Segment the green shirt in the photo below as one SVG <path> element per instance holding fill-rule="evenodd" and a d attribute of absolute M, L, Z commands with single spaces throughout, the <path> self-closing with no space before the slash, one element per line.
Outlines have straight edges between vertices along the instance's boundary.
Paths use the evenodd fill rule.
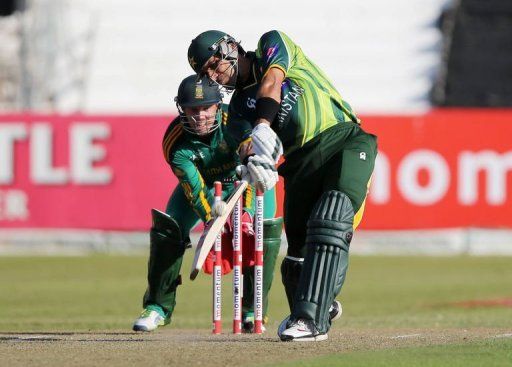
<path fill-rule="evenodd" d="M 244 126 L 243 130 L 248 130 L 256 118 L 255 114 L 256 94 L 259 88 L 259 83 L 270 68 L 278 68 L 284 72 L 285 78 L 281 88 L 281 104 L 278 114 L 272 123 L 272 127 L 276 132 L 283 143 L 285 156 L 297 151 L 318 135 L 337 124 L 348 122 L 359 124 L 359 120 L 348 103 L 342 99 L 340 95 L 326 75 L 318 68 L 286 34 L 274 30 L 264 34 L 260 39 L 255 54 L 248 53 L 248 57 L 253 59 L 250 81 L 243 87 L 237 88 L 230 103 L 229 114 L 230 125 L 232 120 Z"/>
<path fill-rule="evenodd" d="M 222 121 L 219 128 L 214 131 L 207 140 L 203 140 L 199 136 L 189 133 L 184 130 L 179 117 L 175 118 L 168 127 L 162 142 L 164 156 L 178 180 L 190 204 L 204 223 L 211 219 L 211 205 L 213 201 L 213 196 L 210 189 L 215 181 L 220 181 L 226 183 L 233 183 L 236 178 L 235 167 L 240 164 L 235 140 L 226 132 L 227 106 L 223 105 Z"/>

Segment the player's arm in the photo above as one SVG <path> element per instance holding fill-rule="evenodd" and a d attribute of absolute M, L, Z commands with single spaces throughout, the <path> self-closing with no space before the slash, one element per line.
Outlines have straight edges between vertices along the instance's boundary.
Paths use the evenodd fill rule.
<path fill-rule="evenodd" d="M 270 126 L 279 112 L 281 100 L 281 87 L 286 75 L 292 64 L 294 46 L 287 36 L 278 31 L 271 31 L 266 33 L 260 38 L 256 52 L 256 57 L 262 69 L 263 75 L 259 85 L 256 102 L 256 114 L 255 125 L 251 135 L 254 155 L 248 160 L 247 167 L 253 181 L 260 189 L 269 190 L 274 186 L 278 179 L 278 175 L 275 166 L 283 152 L 283 147 L 279 138 Z"/>
<path fill-rule="evenodd" d="M 170 161 L 171 168 L 178 179 L 188 201 L 192 208 L 203 222 L 208 222 L 212 217 L 212 209 L 213 197 L 210 191 L 206 185 L 202 176 L 194 163 L 190 159 L 185 152 L 179 151 L 174 153 Z"/>
<path fill-rule="evenodd" d="M 262 67 L 263 75 L 257 94 L 256 111 L 257 118 L 256 125 L 263 123 L 270 125 L 276 116 L 279 110 L 281 99 L 281 86 L 291 65 L 293 44 L 286 35 L 278 31 L 274 30 L 264 34 L 259 41 L 256 53 L 259 63 Z"/>
<path fill-rule="evenodd" d="M 270 67 L 262 78 L 257 94 L 256 110 L 257 118 L 255 125 L 262 123 L 266 123 L 270 126 L 279 110 L 281 99 L 281 86 L 284 80 L 285 75 L 282 69 L 277 67 Z"/>

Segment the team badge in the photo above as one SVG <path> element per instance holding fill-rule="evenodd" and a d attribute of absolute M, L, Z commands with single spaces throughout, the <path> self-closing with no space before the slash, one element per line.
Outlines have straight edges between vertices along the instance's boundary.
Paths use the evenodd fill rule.
<path fill-rule="evenodd" d="M 366 160 L 366 153 L 364 152 L 360 152 L 360 155 L 359 156 L 361 160 Z"/>
<path fill-rule="evenodd" d="M 196 85 L 195 94 L 195 98 L 198 99 L 203 99 L 204 97 L 203 93 L 203 89 L 202 84 L 198 83 Z"/>

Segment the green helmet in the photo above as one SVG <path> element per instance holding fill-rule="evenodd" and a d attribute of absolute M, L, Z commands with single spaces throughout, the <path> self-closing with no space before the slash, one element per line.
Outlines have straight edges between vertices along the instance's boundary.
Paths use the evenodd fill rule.
<path fill-rule="evenodd" d="M 210 57 L 217 55 L 223 60 L 228 60 L 235 69 L 236 75 L 238 72 L 238 54 L 239 46 L 233 37 L 224 32 L 215 30 L 210 30 L 202 33 L 192 40 L 188 50 L 188 60 L 191 67 L 197 74 L 201 74 L 203 67 Z M 231 89 L 235 86 L 227 85 L 226 87 Z M 230 47 L 229 44 L 235 44 L 237 47 Z"/>
<path fill-rule="evenodd" d="M 185 130 L 190 133 L 198 135 L 205 135 L 205 132 L 200 132 L 196 129 L 199 119 L 199 115 L 191 116 L 186 116 L 184 109 L 187 107 L 196 107 L 218 105 L 214 124 L 208 129 L 207 134 L 208 134 L 216 129 L 220 126 L 221 116 L 221 110 L 220 106 L 223 97 L 218 87 L 218 86 L 211 84 L 206 76 L 199 78 L 195 74 L 189 76 L 182 81 L 178 89 L 178 94 L 175 98 L 176 105 L 180 115 L 180 120 Z M 190 124 L 191 120 L 195 121 L 194 126 Z"/>

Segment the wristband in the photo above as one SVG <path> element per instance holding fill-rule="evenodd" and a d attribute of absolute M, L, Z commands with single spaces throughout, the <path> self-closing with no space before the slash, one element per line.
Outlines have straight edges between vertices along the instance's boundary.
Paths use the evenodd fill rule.
<path fill-rule="evenodd" d="M 281 104 L 272 98 L 268 97 L 262 97 L 257 99 L 256 104 L 256 118 L 258 119 L 262 118 L 272 123 L 278 112 Z"/>

